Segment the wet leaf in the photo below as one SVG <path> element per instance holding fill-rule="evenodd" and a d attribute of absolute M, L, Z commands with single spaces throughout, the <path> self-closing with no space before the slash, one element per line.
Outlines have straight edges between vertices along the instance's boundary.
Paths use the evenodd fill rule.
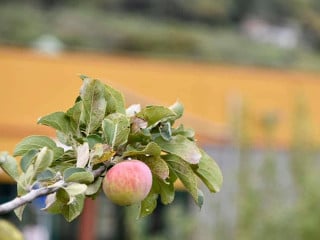
<path fill-rule="evenodd" d="M 199 198 L 198 200 L 198 195 L 197 178 L 192 169 L 190 165 L 182 159 L 176 156 L 170 154 L 165 156 L 164 157 L 166 161 L 180 180 L 183 184 L 184 186 L 192 196 L 196 203 L 198 204 Z"/>
<path fill-rule="evenodd" d="M 138 149 L 132 148 L 128 150 L 123 153 L 123 157 L 134 157 L 143 155 L 144 156 L 160 156 L 161 152 L 161 149 L 159 145 L 158 145 L 154 142 L 149 142 L 144 148 L 140 149 Z"/>
<path fill-rule="evenodd" d="M 150 168 L 152 173 L 159 177 L 160 179 L 164 180 L 168 178 L 169 176 L 169 168 L 167 164 L 161 157 L 157 156 L 150 156 L 152 157 L 148 157 L 142 158 L 142 161 Z"/>
<path fill-rule="evenodd" d="M 150 215 L 155 209 L 157 205 L 157 202 L 158 194 L 153 192 L 150 192 L 146 198 L 140 203 L 139 218 L 141 218 Z"/>
<path fill-rule="evenodd" d="M 163 121 L 163 122 L 173 117 L 175 117 L 177 116 L 175 112 L 166 107 L 160 106 L 148 106 L 144 108 L 136 115 L 139 118 L 141 118 L 148 122 L 148 127 L 151 128 L 155 126 L 159 123 Z"/>
<path fill-rule="evenodd" d="M 180 135 L 175 135 L 177 136 L 172 136 L 171 140 L 169 141 L 164 140 L 162 137 L 158 137 L 154 140 L 161 148 L 164 151 L 178 156 L 187 162 L 192 164 L 196 164 L 200 162 L 201 154 L 198 148 L 195 143 L 195 142 L 191 141 L 185 137 Z"/>
<path fill-rule="evenodd" d="M 63 174 L 64 180 L 67 182 L 73 182 L 89 184 L 93 182 L 94 181 L 94 177 L 92 173 L 87 171 L 83 168 L 80 168 L 73 167 L 66 169 Z"/>
<path fill-rule="evenodd" d="M 193 165 L 193 170 L 205 184 L 211 192 L 219 192 L 220 189 L 223 181 L 223 177 L 221 171 L 219 167 L 213 159 L 206 153 L 202 150 L 201 151 L 202 156 L 198 165 L 194 166 Z"/>
<path fill-rule="evenodd" d="M 170 204 L 174 199 L 175 195 L 175 191 L 173 182 L 169 181 L 165 181 L 161 179 L 155 179 L 156 183 L 157 184 L 158 184 L 157 190 L 160 195 L 161 199 L 161 202 L 166 205 L 166 204 Z"/>

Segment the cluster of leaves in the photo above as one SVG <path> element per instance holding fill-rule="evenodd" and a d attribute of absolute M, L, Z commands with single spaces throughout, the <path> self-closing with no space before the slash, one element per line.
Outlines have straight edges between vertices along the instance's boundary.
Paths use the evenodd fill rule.
<path fill-rule="evenodd" d="M 157 106 L 147 106 L 143 108 L 138 105 L 133 105 L 126 109 L 124 99 L 121 93 L 97 80 L 82 75 L 83 84 L 74 105 L 65 112 L 56 112 L 40 118 L 38 123 L 49 126 L 57 130 L 57 142 L 46 136 L 30 136 L 22 140 L 15 148 L 14 156 L 21 156 L 20 171 L 15 158 L 5 154 L 1 154 L 0 165 L 17 183 L 18 189 L 18 196 L 22 196 L 34 189 L 40 187 L 52 188 L 52 193 L 48 194 L 45 209 L 50 213 L 61 214 L 70 222 L 82 213 L 85 197 L 95 197 L 101 188 L 103 174 L 113 165 L 121 161 L 131 159 L 137 159 L 147 164 L 153 173 L 153 181 L 152 188 L 148 196 L 141 202 L 139 216 L 143 217 L 153 212 L 156 207 L 158 196 L 163 204 L 169 204 L 174 200 L 175 190 L 174 184 L 177 179 L 181 181 L 185 188 L 192 196 L 196 204 L 201 207 L 203 200 L 203 194 L 198 188 L 198 176 L 211 192 L 218 192 L 222 182 L 222 176 L 219 168 L 213 159 L 197 146 L 194 137 L 194 131 L 183 126 L 174 127 L 174 122 L 183 115 L 183 106 L 178 102 L 169 107 Z M 14 211 L 21 218 L 25 204 Z M 102 168 L 104 170 L 98 174 L 94 172 Z"/>

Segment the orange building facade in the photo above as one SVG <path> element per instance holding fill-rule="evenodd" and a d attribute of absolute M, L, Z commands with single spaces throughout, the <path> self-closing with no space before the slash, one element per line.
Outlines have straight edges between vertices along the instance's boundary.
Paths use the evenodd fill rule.
<path fill-rule="evenodd" d="M 317 105 L 320 101 L 320 73 L 311 73 L 282 70 L 261 69 L 257 68 L 219 65 L 192 62 L 155 60 L 137 57 L 115 56 L 110 56 L 88 53 L 65 53 L 55 56 L 42 55 L 29 50 L 20 49 L 0 48 L 0 66 L 1 70 L 0 91 L 0 151 L 6 150 L 12 153 L 15 145 L 24 137 L 31 135 L 42 134 L 54 136 L 55 132 L 47 128 L 36 124 L 38 118 L 52 112 L 65 110 L 72 105 L 78 93 L 81 82 L 77 75 L 83 74 L 100 79 L 123 92 L 128 105 L 133 103 L 171 105 L 177 100 L 184 104 L 185 110 L 184 124 L 195 129 L 201 142 L 208 144 L 218 141 L 230 141 L 230 135 L 229 122 L 239 105 L 250 108 L 254 142 L 260 143 L 263 135 L 259 127 L 259 120 L 265 113 L 272 112 L 277 115 L 279 119 L 274 137 L 275 143 L 281 146 L 286 146 L 291 142 L 292 122 L 292 117 L 295 99 L 299 96 L 303 96 L 313 120 L 315 133 L 319 132 L 320 118 L 320 109 Z M 7 180 L 2 174 L 2 180 Z"/>

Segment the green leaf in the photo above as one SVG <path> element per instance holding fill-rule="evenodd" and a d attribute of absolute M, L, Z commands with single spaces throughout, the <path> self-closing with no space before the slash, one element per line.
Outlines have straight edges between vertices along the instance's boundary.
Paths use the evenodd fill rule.
<path fill-rule="evenodd" d="M 119 113 L 114 113 L 109 115 L 103 120 L 102 124 L 102 128 L 104 136 L 108 144 L 113 147 L 121 145 L 127 142 L 130 131 L 130 122 L 126 115 Z"/>
<path fill-rule="evenodd" d="M 56 193 L 56 197 L 58 201 L 59 201 L 65 205 L 67 205 L 68 204 L 70 200 L 70 196 L 66 190 L 64 188 L 60 188 Z"/>
<path fill-rule="evenodd" d="M 92 173 L 87 171 L 83 168 L 78 168 L 73 167 L 66 169 L 63 174 L 64 180 L 67 182 L 73 182 L 89 184 L 93 182 L 94 181 L 94 177 Z"/>
<path fill-rule="evenodd" d="M 168 108 L 171 110 L 176 114 L 176 118 L 174 120 L 179 118 L 182 117 L 184 110 L 184 109 L 183 105 L 179 102 L 178 101 L 176 102 Z"/>
<path fill-rule="evenodd" d="M 15 209 L 14 212 L 17 217 L 20 221 L 22 221 L 23 213 L 26 206 L 26 204 L 23 205 Z"/>
<path fill-rule="evenodd" d="M 19 187 L 18 188 L 18 194 L 24 194 L 26 189 L 29 189 L 35 182 L 38 174 L 39 175 L 44 174 L 45 170 L 46 172 L 53 162 L 53 151 L 49 149 L 47 148 L 49 147 L 43 147 L 40 151 L 36 156 L 35 160 L 27 167 L 25 173 L 20 175 L 18 183 Z M 44 177 L 45 176 L 40 176 L 40 178 Z"/>
<path fill-rule="evenodd" d="M 56 143 L 51 139 L 49 137 L 43 136 L 30 136 L 25 138 L 16 146 L 16 147 L 14 151 L 14 156 L 21 156 L 25 154 L 29 151 L 33 149 L 42 149 L 43 147 L 47 147 L 54 152 L 54 159 L 55 160 L 62 156 L 64 152 L 63 148 L 57 147 Z"/>
<path fill-rule="evenodd" d="M 72 221 L 80 215 L 83 209 L 85 197 L 85 196 L 81 194 L 76 196 L 75 196 L 72 202 L 67 205 L 66 205 L 63 207 L 61 212 L 62 214 L 68 222 L 70 222 Z"/>
<path fill-rule="evenodd" d="M 64 188 L 64 189 L 68 194 L 71 197 L 81 194 L 85 193 L 87 189 L 87 185 L 85 184 L 75 183 L 71 183 L 71 184 Z"/>
<path fill-rule="evenodd" d="M 167 164 L 160 156 L 161 152 L 161 148 L 154 142 L 150 142 L 148 145 L 141 149 L 141 150 L 128 147 L 128 150 L 124 152 L 122 156 L 123 158 L 127 157 L 136 158 L 142 161 L 148 165 L 151 170 L 153 174 L 157 175 L 158 177 L 162 179 L 166 179 L 169 175 L 169 169 Z"/>
<path fill-rule="evenodd" d="M 40 173 L 43 171 L 44 171 L 52 164 L 53 160 L 53 151 L 47 148 L 48 147 L 43 147 L 38 154 L 36 159 L 34 163 L 34 167 L 33 169 L 35 172 L 35 174 Z"/>
<path fill-rule="evenodd" d="M 161 202 L 166 205 L 166 204 L 170 204 L 174 199 L 175 195 L 175 190 L 173 182 L 169 181 L 165 181 L 161 179 L 154 178 L 154 180 L 158 186 L 157 187 L 157 191 L 160 195 L 161 198 Z"/>
<path fill-rule="evenodd" d="M 98 177 L 95 181 L 87 186 L 87 189 L 85 193 L 86 196 L 91 196 L 97 193 L 100 189 L 103 179 L 102 177 Z"/>
<path fill-rule="evenodd" d="M 169 154 L 169 155 L 164 156 L 164 157 L 166 161 L 183 184 L 184 186 L 192 196 L 196 203 L 199 204 L 198 194 L 197 179 L 197 178 L 192 169 L 190 165 L 182 159 L 174 155 Z"/>
<path fill-rule="evenodd" d="M 161 136 L 164 140 L 169 141 L 171 140 L 172 134 L 171 126 L 170 122 L 164 122 L 166 123 L 162 123 L 159 127 L 159 131 Z"/>
<path fill-rule="evenodd" d="M 103 140 L 101 135 L 93 134 L 91 135 L 90 135 L 86 138 L 89 145 L 90 150 L 91 149 L 98 143 L 103 143 Z"/>
<path fill-rule="evenodd" d="M 150 142 L 149 144 L 140 150 L 138 149 L 128 147 L 127 151 L 123 153 L 122 157 L 127 157 L 136 158 L 142 161 L 147 164 L 150 169 L 152 173 L 156 175 L 163 180 L 169 177 L 169 168 L 167 164 L 160 156 L 161 152 L 161 148 L 154 142 Z"/>
<path fill-rule="evenodd" d="M 141 118 L 148 122 L 148 127 L 151 128 L 157 125 L 158 123 L 166 121 L 171 118 L 173 117 L 174 118 L 177 116 L 175 112 L 166 107 L 160 106 L 148 106 L 144 108 L 136 115 L 139 118 Z"/>
<path fill-rule="evenodd" d="M 16 159 L 8 154 L 9 153 L 4 152 L 0 152 L 0 167 L 11 177 L 16 181 L 18 181 L 19 176 L 18 165 Z"/>
<path fill-rule="evenodd" d="M 71 122 L 70 123 L 71 128 L 75 130 L 74 131 L 79 133 L 80 132 L 80 128 L 81 120 L 80 122 L 81 117 L 81 113 L 83 110 L 83 102 L 81 101 L 77 101 L 79 102 L 75 103 L 73 107 L 69 109 L 66 113 L 66 115 L 70 117 Z"/>
<path fill-rule="evenodd" d="M 149 142 L 143 149 L 139 150 L 140 149 L 135 149 L 133 148 L 128 150 L 124 152 L 122 156 L 125 157 L 130 157 L 145 156 L 160 156 L 161 152 L 161 149 L 159 145 L 158 145 L 154 142 Z"/>
<path fill-rule="evenodd" d="M 198 165 L 192 166 L 194 171 L 204 183 L 208 188 L 211 192 L 219 192 L 223 181 L 223 177 L 221 171 L 219 167 L 213 159 L 206 153 L 202 150 L 201 151 L 202 156 Z"/>
<path fill-rule="evenodd" d="M 152 136 L 149 130 L 147 129 L 142 129 L 138 132 L 134 132 L 136 133 L 131 132 L 129 135 L 128 139 L 128 143 L 130 144 L 139 142 L 143 144 L 147 144 L 151 141 L 154 141 L 152 140 Z"/>
<path fill-rule="evenodd" d="M 83 74 L 79 75 L 79 76 L 81 80 L 85 80 L 85 79 L 89 78 L 89 77 Z"/>
<path fill-rule="evenodd" d="M 33 165 L 30 165 L 25 173 L 20 175 L 18 182 L 17 190 L 18 196 L 21 196 L 27 193 L 29 190 L 31 186 L 34 181 L 35 175 L 36 174 L 33 168 Z"/>
<path fill-rule="evenodd" d="M 107 161 L 108 161 L 117 153 L 107 144 L 103 144 L 97 143 L 93 148 L 90 153 L 90 162 L 93 166 L 94 165 Z"/>
<path fill-rule="evenodd" d="M 105 115 L 106 108 L 107 104 L 105 97 L 105 92 L 103 84 L 97 80 L 93 80 L 86 77 L 83 82 L 80 92 L 80 96 L 82 100 L 83 104 L 83 109 L 82 114 L 84 121 L 86 125 L 86 134 L 88 135 L 94 131 L 101 126 L 101 123 Z"/>
<path fill-rule="evenodd" d="M 158 137 L 154 140 L 161 148 L 164 151 L 178 156 L 187 162 L 192 164 L 196 164 L 200 162 L 201 155 L 200 151 L 196 145 L 195 142 L 191 141 L 185 137 L 180 135 L 176 135 L 178 136 L 173 136 L 170 141 L 165 141 L 162 137 Z"/>
<path fill-rule="evenodd" d="M 80 215 L 83 209 L 85 197 L 83 194 L 75 195 L 77 196 L 72 197 L 71 202 L 69 196 L 66 190 L 64 189 L 59 189 L 56 193 L 48 195 L 47 198 L 46 203 L 46 207 L 42 210 L 45 210 L 50 213 L 55 214 L 62 214 L 68 222 L 70 222 Z"/>
<path fill-rule="evenodd" d="M 70 134 L 71 129 L 70 124 L 70 118 L 63 112 L 56 112 L 43 117 L 42 117 L 38 120 L 38 124 L 49 126 L 61 132 L 66 134 Z"/>
<path fill-rule="evenodd" d="M 106 115 L 113 113 L 117 113 L 116 112 L 124 114 L 126 113 L 125 102 L 123 95 L 118 91 L 112 88 L 111 86 L 105 85 L 105 94 L 107 101 Z"/>
<path fill-rule="evenodd" d="M 148 195 L 140 204 L 139 218 L 141 218 L 151 214 L 155 209 L 157 205 L 157 202 L 158 194 L 151 191 Z"/>
<path fill-rule="evenodd" d="M 37 181 L 46 181 L 54 179 L 55 175 L 55 173 L 52 169 L 48 169 L 38 174 L 37 175 L 36 177 Z"/>
<path fill-rule="evenodd" d="M 28 167 L 31 165 L 32 161 L 35 157 L 39 151 L 40 150 L 32 149 L 29 151 L 24 155 L 23 156 L 20 162 L 20 165 L 23 172 L 26 172 Z"/>
<path fill-rule="evenodd" d="M 57 198 L 57 193 L 53 193 L 48 195 L 47 194 L 46 201 L 46 206 L 42 209 L 40 210 L 45 210 L 49 213 L 55 214 L 59 214 L 61 213 L 63 208 L 66 203 L 63 202 L 58 199 Z M 66 192 L 63 189 L 64 193 Z M 58 193 L 60 190 L 59 188 Z"/>
<path fill-rule="evenodd" d="M 181 135 L 191 140 L 193 140 L 195 135 L 195 134 L 194 130 L 189 128 L 187 129 L 186 130 L 182 124 L 177 128 L 176 129 L 172 129 L 172 135 Z"/>
<path fill-rule="evenodd" d="M 73 137 L 72 134 L 66 134 L 62 132 L 58 131 L 56 131 L 56 135 L 59 142 L 67 146 L 72 146 L 74 143 L 75 142 Z"/>
<path fill-rule="evenodd" d="M 168 178 L 169 176 L 169 168 L 167 164 L 161 157 L 157 156 L 153 156 L 149 157 L 146 157 L 141 160 L 145 163 L 147 164 L 150 169 L 152 173 L 159 177 L 160 179 L 164 180 Z"/>

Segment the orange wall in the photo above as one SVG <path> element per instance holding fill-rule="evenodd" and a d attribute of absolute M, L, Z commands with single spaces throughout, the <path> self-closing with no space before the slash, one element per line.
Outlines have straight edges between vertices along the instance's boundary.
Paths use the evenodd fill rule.
<path fill-rule="evenodd" d="M 54 134 L 45 127 L 36 126 L 36 122 L 39 117 L 55 111 L 66 110 L 73 102 L 78 93 L 81 82 L 77 75 L 84 74 L 101 79 L 124 92 L 130 103 L 136 102 L 170 104 L 178 99 L 185 105 L 186 113 L 185 121 L 197 130 L 201 135 L 212 138 L 217 138 L 228 132 L 227 126 L 228 118 L 228 102 L 237 96 L 242 98 L 250 109 L 254 117 L 258 119 L 264 111 L 276 111 L 280 117 L 279 129 L 276 134 L 276 143 L 285 144 L 290 141 L 293 100 L 298 94 L 303 94 L 308 102 L 315 124 L 319 126 L 320 118 L 320 109 L 317 105 L 320 101 L 320 73 L 314 73 L 274 70 L 250 67 L 242 67 L 186 62 L 155 60 L 135 57 L 114 56 L 84 53 L 67 53 L 54 57 L 41 55 L 28 50 L 4 48 L 0 48 L 0 107 L 1 111 L 0 120 L 0 149 L 7 149 L 11 152 L 14 146 L 8 139 L 19 139 L 30 134 L 46 133 Z M 262 135 L 257 130 L 254 134 L 257 139 Z M 319 131 L 316 126 L 315 131 Z"/>

